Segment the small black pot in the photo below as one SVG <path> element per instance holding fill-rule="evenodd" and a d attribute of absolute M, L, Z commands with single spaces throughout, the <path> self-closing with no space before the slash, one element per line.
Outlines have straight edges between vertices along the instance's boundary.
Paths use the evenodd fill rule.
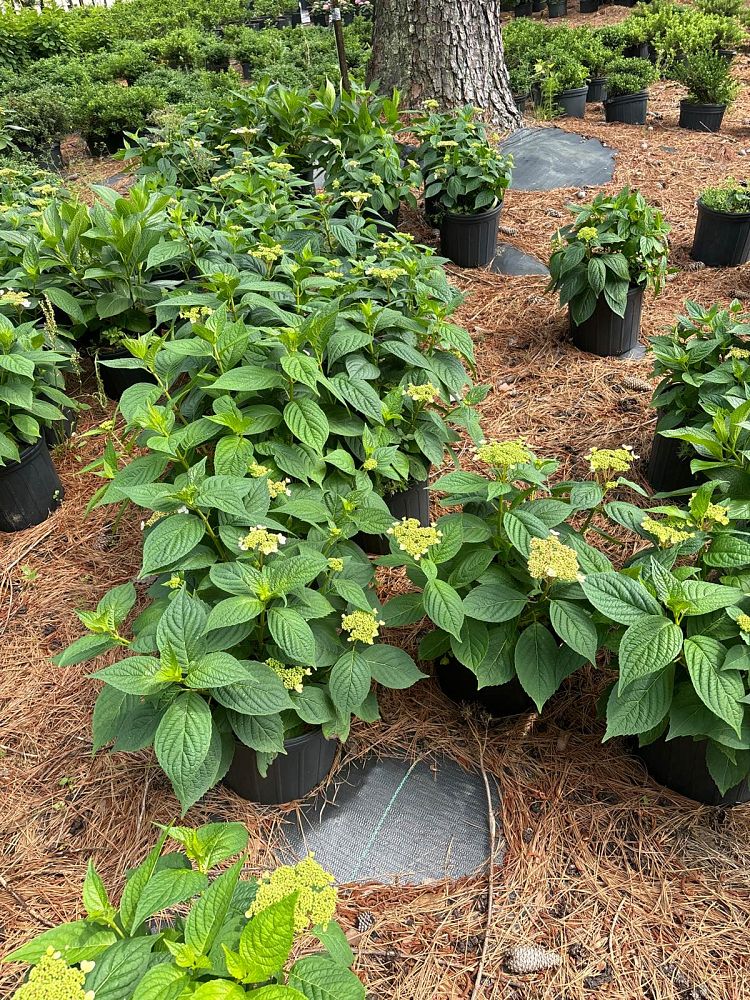
<path fill-rule="evenodd" d="M 524 0 L 526 1 L 515 5 L 514 12 L 514 17 L 519 18 L 517 17 L 531 16 L 532 12 L 532 0 Z"/>
<path fill-rule="evenodd" d="M 547 0 L 548 14 L 549 18 L 555 18 L 567 16 L 567 0 Z"/>
<path fill-rule="evenodd" d="M 691 458 L 697 454 L 692 447 L 677 439 L 663 437 L 658 433 L 659 425 L 657 424 L 648 464 L 647 479 L 655 492 L 666 493 L 696 485 L 699 481 L 690 468 Z"/>
<path fill-rule="evenodd" d="M 520 114 L 524 114 L 526 110 L 526 104 L 529 99 L 530 95 L 526 94 L 521 96 L 513 95 L 513 99 L 518 110 Z"/>
<path fill-rule="evenodd" d="M 553 102 L 561 108 L 565 116 L 575 118 L 583 119 L 585 116 L 585 107 L 587 99 L 588 86 L 569 89 L 555 95 Z"/>
<path fill-rule="evenodd" d="M 625 47 L 622 54 L 627 58 L 640 58 L 648 60 L 651 58 L 651 49 L 648 42 L 641 42 Z"/>
<path fill-rule="evenodd" d="M 281 15 L 274 20 L 274 24 L 276 28 L 285 28 L 293 26 L 293 17 L 289 14 L 284 14 L 286 15 Z"/>
<path fill-rule="evenodd" d="M 725 267 L 742 265 L 750 260 L 750 213 L 729 213 L 719 212 L 706 206 L 699 198 L 697 205 L 698 213 L 691 254 L 692 258 L 712 267 Z"/>
<path fill-rule="evenodd" d="M 330 770 L 334 760 L 338 744 L 336 740 L 326 740 L 319 727 L 285 742 L 286 755 L 280 755 L 269 765 L 266 777 L 262 777 L 258 771 L 255 751 L 237 741 L 232 763 L 224 780 L 225 784 L 243 798 L 264 805 L 282 804 L 302 798 L 323 781 Z"/>
<path fill-rule="evenodd" d="M 103 155 L 107 153 L 113 154 L 119 151 L 124 146 L 124 135 L 121 131 L 115 134 L 108 134 L 102 137 L 85 135 L 84 138 L 90 150 L 93 155 Z"/>
<path fill-rule="evenodd" d="M 206 71 L 217 73 L 227 72 L 229 68 L 229 58 L 213 61 L 206 61 Z"/>
<path fill-rule="evenodd" d="M 449 654 L 437 660 L 434 665 L 435 676 L 442 691 L 452 700 L 458 703 L 465 702 L 479 704 L 493 717 L 505 717 L 536 711 L 534 703 L 524 690 L 516 677 L 505 684 L 478 689 L 478 682 L 475 674 Z"/>
<path fill-rule="evenodd" d="M 723 117 L 726 110 L 726 105 L 720 104 L 698 104 L 682 100 L 680 104 L 679 126 L 686 129 L 704 132 L 718 132 L 721 128 Z"/>
<path fill-rule="evenodd" d="M 579 9 L 581 14 L 590 13 L 594 13 L 598 11 L 600 5 L 598 0 L 580 0 Z"/>
<path fill-rule="evenodd" d="M 71 407 L 61 407 L 62 411 L 65 415 L 63 420 L 56 421 L 51 425 L 44 428 L 43 436 L 49 450 L 65 443 L 71 436 L 77 426 L 78 412 Z"/>
<path fill-rule="evenodd" d="M 644 91 L 636 94 L 621 95 L 616 97 L 608 97 L 604 102 L 605 116 L 606 122 L 618 122 L 626 124 L 635 124 L 640 125 L 645 124 L 648 104 L 648 92 Z"/>
<path fill-rule="evenodd" d="M 155 378 L 148 372 L 139 368 L 112 368 L 100 362 L 108 360 L 118 360 L 133 357 L 126 351 L 115 351 L 104 355 L 100 355 L 98 369 L 104 391 L 107 397 L 114 401 L 118 401 L 126 389 L 133 385 L 140 383 L 156 384 Z"/>
<path fill-rule="evenodd" d="M 299 27 L 302 23 L 302 19 L 301 10 L 297 9 L 296 11 L 291 12 L 291 23 L 293 27 Z"/>
<path fill-rule="evenodd" d="M 248 19 L 248 26 L 254 30 L 263 30 L 270 26 L 271 20 L 269 17 L 256 17 Z"/>
<path fill-rule="evenodd" d="M 535 14 L 541 12 L 544 8 L 546 0 L 532 0 L 532 10 Z"/>
<path fill-rule="evenodd" d="M 422 526 L 427 526 L 429 522 L 429 494 L 427 481 L 413 484 L 403 491 L 383 496 L 384 500 L 395 521 L 405 518 L 416 518 Z M 366 552 L 372 555 L 386 555 L 391 551 L 387 535 L 373 535 L 359 532 L 352 540 Z"/>
<path fill-rule="evenodd" d="M 354 20 L 354 13 L 346 13 L 342 15 L 342 24 L 346 26 L 353 24 Z"/>
<path fill-rule="evenodd" d="M 497 252 L 497 238 L 499 219 L 503 203 L 492 209 L 478 214 L 463 214 L 445 213 L 440 222 L 440 254 L 459 266 L 466 268 L 478 268 L 485 267 L 493 261 Z"/>
<path fill-rule="evenodd" d="M 42 522 L 60 505 L 64 495 L 63 488 L 50 456 L 46 442 L 43 438 L 20 452 L 20 462 L 9 462 L 0 467 L 0 531 L 11 532 L 22 530 Z"/>
<path fill-rule="evenodd" d="M 311 16 L 311 23 L 315 26 L 327 27 L 329 23 L 329 15 L 326 13 L 313 13 Z"/>
<path fill-rule="evenodd" d="M 570 326 L 573 343 L 581 350 L 601 356 L 621 356 L 638 345 L 639 338 L 643 290 L 632 286 L 628 293 L 625 316 L 621 317 L 614 313 L 602 295 L 598 300 L 593 313 L 584 323 L 577 325 L 571 319 Z"/>
<path fill-rule="evenodd" d="M 652 743 L 635 749 L 636 754 L 646 766 L 651 777 L 660 784 L 698 802 L 714 806 L 733 806 L 750 801 L 750 779 L 746 779 L 722 795 L 710 775 L 706 762 L 707 741 L 683 737 L 667 740 L 663 736 Z"/>
<path fill-rule="evenodd" d="M 586 103 L 602 103 L 606 98 L 606 78 L 600 77 L 596 77 L 589 81 L 586 98 Z"/>
<path fill-rule="evenodd" d="M 718 48 L 718 54 L 725 59 L 730 62 L 736 57 L 737 51 L 732 49 Z"/>

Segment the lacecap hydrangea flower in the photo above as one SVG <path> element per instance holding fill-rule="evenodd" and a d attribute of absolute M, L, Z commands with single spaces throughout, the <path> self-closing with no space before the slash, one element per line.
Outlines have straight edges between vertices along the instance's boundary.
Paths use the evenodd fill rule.
<path fill-rule="evenodd" d="M 645 517 L 641 523 L 642 528 L 656 539 L 659 547 L 666 548 L 680 543 L 689 539 L 694 535 L 691 532 L 676 528 L 663 521 L 658 521 L 649 517 Z"/>
<path fill-rule="evenodd" d="M 415 402 L 425 404 L 430 404 L 434 402 L 440 391 L 430 382 L 419 385 L 409 383 L 405 389 L 403 394 Z"/>
<path fill-rule="evenodd" d="M 715 523 L 725 525 L 729 525 L 729 516 L 726 507 L 720 504 L 709 503 L 709 504 L 703 516 L 703 522 Z"/>
<path fill-rule="evenodd" d="M 595 227 L 585 226 L 580 228 L 577 234 L 579 238 L 585 242 L 590 242 L 598 236 L 598 232 Z"/>
<path fill-rule="evenodd" d="M 342 629 L 349 634 L 347 638 L 349 642 L 359 641 L 366 644 L 372 645 L 379 634 L 379 626 L 384 625 L 384 621 L 378 619 L 376 610 L 366 611 L 358 609 L 348 614 L 342 614 Z"/>
<path fill-rule="evenodd" d="M 495 469 L 506 471 L 515 466 L 530 463 L 533 458 L 524 441 L 520 438 L 515 441 L 485 442 L 476 449 L 476 456 L 478 460 Z"/>
<path fill-rule="evenodd" d="M 536 579 L 553 579 L 565 582 L 574 582 L 582 579 L 579 569 L 577 553 L 573 549 L 559 541 L 559 534 L 551 530 L 549 535 L 546 539 L 532 538 L 530 542 L 530 551 L 527 565 L 529 574 Z"/>
<path fill-rule="evenodd" d="M 405 552 L 417 561 L 433 547 L 439 543 L 442 537 L 442 532 L 433 525 L 424 528 L 417 518 L 404 518 L 394 523 L 387 533 L 393 536 L 400 550 Z"/>
<path fill-rule="evenodd" d="M 257 551 L 265 555 L 273 554 L 278 552 L 280 546 L 286 544 L 286 536 L 280 533 L 274 533 L 259 525 L 249 531 L 247 535 L 240 539 L 238 546 L 243 551 Z"/>
<path fill-rule="evenodd" d="M 601 473 L 607 480 L 612 474 L 628 472 L 633 464 L 640 456 L 633 454 L 632 446 L 624 445 L 616 449 L 600 449 L 593 446 L 587 456 L 591 471 L 596 474 Z"/>
<path fill-rule="evenodd" d="M 84 991 L 85 973 L 81 968 L 69 966 L 62 957 L 60 951 L 56 952 L 50 946 L 35 967 L 31 969 L 27 981 L 21 985 L 14 995 L 14 1000 L 94 1000 L 95 995 L 93 990 Z"/>
<path fill-rule="evenodd" d="M 335 914 L 337 895 L 333 877 L 310 855 L 294 866 L 284 865 L 269 873 L 264 873 L 259 882 L 255 898 L 250 908 L 246 913 L 246 917 L 251 918 L 276 903 L 297 892 L 298 896 L 294 914 L 295 932 L 299 934 L 311 927 L 328 924 Z"/>
<path fill-rule="evenodd" d="M 334 557 L 330 557 L 332 558 L 328 558 L 327 563 L 329 569 L 334 572 L 339 572 L 343 571 L 344 567 L 343 559 Z"/>
<path fill-rule="evenodd" d="M 744 613 L 737 616 L 736 622 L 742 633 L 750 634 L 750 615 Z"/>
<path fill-rule="evenodd" d="M 271 498 L 274 499 L 282 495 L 291 496 L 291 490 L 287 487 L 290 482 L 289 477 L 278 481 L 268 480 L 268 488 Z"/>
<path fill-rule="evenodd" d="M 304 683 L 305 678 L 312 675 L 312 669 L 299 666 L 287 666 L 277 659 L 269 658 L 265 662 L 282 681 L 285 688 L 300 693 L 303 691 Z"/>

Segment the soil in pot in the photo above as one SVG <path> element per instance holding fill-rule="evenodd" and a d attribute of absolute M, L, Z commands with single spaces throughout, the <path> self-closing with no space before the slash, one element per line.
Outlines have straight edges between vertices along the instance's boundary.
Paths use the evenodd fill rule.
<path fill-rule="evenodd" d="M 659 433 L 655 433 L 648 464 L 647 479 L 655 492 L 666 493 L 696 485 L 699 479 L 691 472 L 690 463 L 692 458 L 696 457 L 695 450 L 689 445 L 677 439 L 662 437 Z"/>
<path fill-rule="evenodd" d="M 704 132 L 718 132 L 721 128 L 723 118 L 727 105 L 717 104 L 696 104 L 682 100 L 680 104 L 679 126 L 686 129 Z"/>
<path fill-rule="evenodd" d="M 708 207 L 699 199 L 697 221 L 691 253 L 692 258 L 712 267 L 723 267 L 738 266 L 750 261 L 750 213 L 730 213 L 720 212 Z"/>
<path fill-rule="evenodd" d="M 478 689 L 478 682 L 475 674 L 451 656 L 445 656 L 436 661 L 434 666 L 435 676 L 442 691 L 452 700 L 458 703 L 465 702 L 479 704 L 494 717 L 512 716 L 535 711 L 534 703 L 523 689 L 517 677 L 504 684 Z"/>
<path fill-rule="evenodd" d="M 750 801 L 750 779 L 746 779 L 723 794 L 719 790 L 712 779 L 706 763 L 707 741 L 700 740 L 696 741 L 688 737 L 680 737 L 670 740 L 661 737 L 652 743 L 635 749 L 636 754 L 646 766 L 651 777 L 659 784 L 701 803 L 716 806 L 732 806 Z"/>
<path fill-rule="evenodd" d="M 564 115 L 568 117 L 583 119 L 585 116 L 585 108 L 588 92 L 588 86 L 584 86 L 579 88 L 575 88 L 561 92 L 554 97 L 554 102 L 558 107 L 562 109 Z"/>
<path fill-rule="evenodd" d="M 648 105 L 648 92 L 644 91 L 636 94 L 621 95 L 614 97 L 609 97 L 604 101 L 605 117 L 607 122 L 615 122 L 640 125 L 645 124 Z"/>
<path fill-rule="evenodd" d="M 42 522 L 59 506 L 64 496 L 63 488 L 50 456 L 46 441 L 42 438 L 35 444 L 21 451 L 19 462 L 8 462 L 0 468 L 0 531 L 11 532 L 22 530 Z"/>
<path fill-rule="evenodd" d="M 323 781 L 331 769 L 336 753 L 338 744 L 336 740 L 326 740 L 319 727 L 285 741 L 286 755 L 279 754 L 269 766 L 266 777 L 261 776 L 257 767 L 255 751 L 237 741 L 232 762 L 223 782 L 243 798 L 264 805 L 279 805 L 302 798 Z"/>
<path fill-rule="evenodd" d="M 596 77 L 589 81 L 586 98 L 586 103 L 602 103 L 606 98 L 606 78 L 600 77 Z"/>
<path fill-rule="evenodd" d="M 602 295 L 599 299 L 592 315 L 580 325 L 570 321 L 570 326 L 573 343 L 581 350 L 601 356 L 621 356 L 636 347 L 639 342 L 643 290 L 632 286 L 628 293 L 625 317 L 620 317 L 610 308 Z"/>
<path fill-rule="evenodd" d="M 547 0 L 548 14 L 549 18 L 554 18 L 567 16 L 567 0 Z"/>
<path fill-rule="evenodd" d="M 422 526 L 429 526 L 429 493 L 426 481 L 418 483 L 413 483 L 406 490 L 386 495 L 383 498 L 395 522 L 404 518 L 416 518 Z M 390 551 L 390 545 L 387 535 L 372 535 L 361 532 L 353 538 L 354 542 L 370 555 L 387 555 Z"/>
<path fill-rule="evenodd" d="M 493 261 L 497 252 L 497 239 L 499 219 L 503 203 L 492 209 L 478 214 L 465 214 L 444 213 L 440 223 L 440 254 L 459 266 L 466 268 L 476 268 L 485 267 Z"/>
<path fill-rule="evenodd" d="M 157 384 L 154 375 L 140 368 L 115 368 L 102 363 L 111 360 L 119 360 L 133 357 L 126 351 L 113 351 L 108 353 L 100 353 L 97 368 L 106 396 L 113 401 L 118 401 L 126 389 L 133 385 L 140 383 Z"/>

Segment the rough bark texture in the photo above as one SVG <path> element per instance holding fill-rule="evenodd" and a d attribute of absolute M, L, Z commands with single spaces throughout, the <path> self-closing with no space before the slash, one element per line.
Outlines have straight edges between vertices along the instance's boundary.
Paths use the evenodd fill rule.
<path fill-rule="evenodd" d="M 517 128 L 521 122 L 511 92 L 505 63 L 500 24 L 500 0 L 374 0 L 373 50 L 367 78 L 379 81 L 383 90 L 396 87 L 401 91 L 406 107 L 414 107 L 426 99 L 436 99 L 444 109 L 470 103 L 483 109 L 488 120 L 507 129 Z"/>

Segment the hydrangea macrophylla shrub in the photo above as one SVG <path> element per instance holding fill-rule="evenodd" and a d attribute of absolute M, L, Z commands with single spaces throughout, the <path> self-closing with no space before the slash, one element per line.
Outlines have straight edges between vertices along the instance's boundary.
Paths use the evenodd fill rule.
<path fill-rule="evenodd" d="M 377 561 L 387 565 L 406 565 L 408 578 L 420 590 L 391 599 L 382 611 L 388 625 L 410 624 L 427 616 L 436 628 L 423 638 L 419 654 L 424 661 L 452 656 L 476 675 L 479 688 L 505 684 L 515 677 L 540 710 L 568 675 L 586 662 L 592 663 L 605 639 L 609 621 L 592 606 L 581 586 L 587 573 L 613 570 L 608 559 L 586 541 L 585 534 L 595 515 L 603 512 L 606 491 L 628 483 L 616 474 L 629 469 L 633 459 L 630 449 L 603 450 L 591 454 L 592 471 L 604 481 L 550 484 L 558 463 L 537 458 L 521 440 L 486 443 L 477 448 L 477 458 L 486 472 L 452 472 L 435 482 L 434 489 L 444 494 L 442 505 L 461 509 L 441 516 L 432 526 L 421 528 L 416 523 L 396 522 L 390 533 L 392 554 Z"/>
<path fill-rule="evenodd" d="M 244 856 L 209 880 L 207 876 L 218 865 L 245 851 L 249 834 L 240 823 L 217 823 L 195 828 L 167 827 L 146 860 L 130 873 L 118 906 L 114 904 L 91 861 L 82 887 L 85 918 L 51 928 L 7 956 L 6 961 L 29 963 L 31 968 L 26 982 L 17 989 L 13 1000 L 101 1000 L 193 997 L 197 1000 L 241 1000 L 244 996 L 282 1000 L 314 1000 L 323 994 L 331 1000 L 364 1000 L 364 986 L 350 968 L 355 958 L 340 927 L 334 920 L 337 896 L 332 877 L 311 857 L 261 876 L 259 880 L 241 878 Z M 318 939 L 324 950 L 292 962 L 290 956 L 294 943 L 305 937 Z M 168 836 L 180 843 L 182 850 L 163 853 Z M 166 912 L 170 918 L 156 925 L 153 918 Z"/>

